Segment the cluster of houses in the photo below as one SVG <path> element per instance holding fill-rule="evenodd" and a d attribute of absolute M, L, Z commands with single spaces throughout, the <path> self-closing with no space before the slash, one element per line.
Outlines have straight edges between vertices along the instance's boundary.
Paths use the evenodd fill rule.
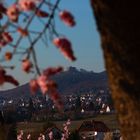
<path fill-rule="evenodd" d="M 89 112 L 93 112 L 95 115 L 95 113 L 99 114 L 100 112 L 100 114 L 107 113 L 114 113 L 115 109 L 114 111 L 113 105 L 109 103 L 110 97 L 111 96 L 104 94 L 106 95 L 102 94 L 98 96 L 94 94 L 82 94 L 78 96 L 76 95 L 67 95 L 65 98 L 65 110 L 69 111 L 70 110 L 74 110 L 76 107 L 76 109 L 80 108 L 82 114 Z"/>
<path fill-rule="evenodd" d="M 117 130 L 111 131 L 103 122 L 99 121 L 91 120 L 89 121 L 83 121 L 79 128 L 76 129 L 75 132 L 71 132 L 69 138 L 70 136 L 70 140 L 119 140 L 123 139 L 121 137 L 120 130 Z M 49 128 L 45 131 L 46 140 L 50 140 L 49 137 L 50 132 L 53 133 L 53 138 L 56 140 L 60 140 L 62 136 L 63 132 L 64 134 L 63 130 L 61 130 L 55 125 Z"/>
<path fill-rule="evenodd" d="M 20 99 L 15 101 L 15 100 L 10 99 L 4 100 L 5 99 L 0 100 L 0 117 L 1 121 L 3 116 L 5 111 L 10 112 L 10 116 L 8 113 L 8 116 L 12 117 L 12 112 L 14 117 L 16 116 L 19 120 L 19 121 L 28 120 L 29 120 L 35 116 L 39 121 L 39 115 L 42 117 L 47 118 L 48 115 L 52 116 L 59 116 L 58 112 L 56 112 L 55 107 L 52 101 L 47 97 L 43 97 L 35 96 L 37 97 L 26 99 L 20 98 Z M 109 103 L 109 98 L 110 100 L 109 94 L 102 94 L 103 92 L 102 90 L 98 96 L 96 95 L 98 94 L 89 93 L 78 95 L 63 95 L 64 105 L 64 109 L 65 113 L 75 110 L 76 110 L 80 111 L 78 115 L 83 115 L 87 116 L 88 113 L 91 112 L 94 114 L 113 113 L 114 113 L 113 105 Z M 77 136 L 82 140 L 120 140 L 121 137 L 119 129 L 112 132 L 103 122 L 97 121 L 91 120 L 93 121 L 83 121 L 79 128 L 75 130 L 75 133 L 77 133 L 77 135 L 74 134 L 74 137 Z M 59 129 L 56 125 L 55 125 L 45 130 L 46 140 L 49 140 L 49 132 L 53 132 L 54 139 L 59 140 L 62 136 L 63 132 L 64 131 Z M 14 118 L 10 119 L 12 118 L 8 119 L 11 120 Z M 70 134 L 73 135 L 73 132 Z M 53 115 L 52 114 L 53 111 Z"/>
<path fill-rule="evenodd" d="M 21 121 L 26 120 L 26 119 L 30 120 L 32 116 L 35 116 L 37 121 L 39 119 L 38 115 L 39 116 L 44 119 L 48 117 L 45 115 L 49 115 L 52 118 L 56 119 L 61 118 L 63 119 L 58 112 L 57 109 L 51 100 L 46 96 L 47 97 L 39 96 L 35 96 L 31 98 L 22 98 L 14 100 L 12 99 L 1 99 L 0 102 L 0 110 L 4 113 L 10 111 L 8 110 L 15 112 L 12 114 L 16 114 L 18 118 L 22 117 L 21 118 L 23 119 L 18 119 Z M 114 113 L 114 109 L 112 103 L 111 105 L 109 101 L 110 99 L 110 94 L 108 94 L 104 93 L 104 90 L 99 90 L 101 91 L 97 94 L 91 93 L 86 93 L 78 95 L 74 94 L 68 95 L 64 95 L 63 94 L 62 99 L 64 103 L 64 110 L 65 114 L 68 114 L 73 111 L 79 113 L 75 115 L 77 116 L 80 117 L 84 116 L 87 117 L 97 114 L 112 113 Z M 44 116 L 43 114 L 44 112 Z"/>

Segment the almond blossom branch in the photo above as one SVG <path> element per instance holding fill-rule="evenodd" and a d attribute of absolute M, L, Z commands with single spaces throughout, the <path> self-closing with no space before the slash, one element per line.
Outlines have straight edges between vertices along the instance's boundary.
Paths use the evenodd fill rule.
<path fill-rule="evenodd" d="M 41 33 L 37 36 L 39 37 L 36 37 L 36 40 L 35 38 L 31 45 L 32 48 L 41 37 L 44 33 L 45 31 L 46 33 L 46 31 L 49 27 L 51 23 L 52 18 L 53 19 L 55 11 L 58 5 L 61 0 L 57 0 L 55 5 L 50 16 L 49 15 L 48 23 L 47 23 L 42 31 L 43 32 L 39 32 Z"/>
<path fill-rule="evenodd" d="M 61 98 L 57 90 L 57 85 L 55 81 L 51 80 L 51 76 L 63 71 L 63 67 L 48 68 L 43 71 L 40 69 L 37 58 L 35 47 L 38 42 L 41 41 L 46 45 L 48 45 L 47 41 L 50 40 L 53 44 L 62 54 L 66 58 L 71 61 L 75 61 L 76 58 L 72 49 L 72 45 L 70 41 L 62 35 L 56 31 L 55 22 L 54 17 L 55 19 L 55 14 L 58 9 L 59 13 L 60 20 L 64 22 L 64 24 L 70 27 L 76 26 L 75 20 L 72 14 L 66 10 L 61 11 L 58 7 L 61 0 L 56 0 L 53 5 L 50 1 L 44 0 L 39 1 L 39 0 L 33 1 L 35 0 L 17 0 L 14 4 L 10 5 L 7 9 L 4 5 L 0 4 L 0 18 L 4 20 L 4 23 L 1 23 L 0 34 L 0 49 L 5 48 L 3 47 L 9 46 L 13 48 L 13 51 L 6 51 L 2 57 L 1 62 L 8 61 L 12 59 L 14 55 L 19 54 L 21 55 L 21 60 L 22 70 L 27 73 L 33 72 L 33 68 L 35 69 L 37 76 L 30 81 L 31 90 L 35 92 L 39 87 L 42 92 L 43 96 L 44 95 L 48 94 L 53 101 L 56 106 L 60 109 L 62 109 L 63 105 Z M 13 83 L 11 84 L 17 85 L 19 84 L 15 78 L 11 76 L 6 74 L 5 66 L 0 66 L 0 85 L 6 82 Z M 37 20 L 41 26 L 38 31 L 31 28 L 32 23 L 36 22 Z M 21 42 L 24 45 L 23 39 L 25 39 L 29 45 L 24 46 L 22 51 L 18 52 L 21 47 Z M 49 7 L 49 13 L 43 10 L 43 3 Z M 16 41 L 13 38 L 19 35 Z M 33 58 L 33 64 L 31 61 Z M 19 17 L 21 20 L 20 22 Z M 6 22 L 5 20 L 6 17 Z"/>
<path fill-rule="evenodd" d="M 38 75 L 41 75 L 40 69 L 39 69 L 36 56 L 36 53 L 33 47 L 32 46 L 32 51 L 33 59 L 35 64 L 34 65 Z"/>
<path fill-rule="evenodd" d="M 38 9 L 42 6 L 45 0 L 42 0 L 42 1 L 39 5 L 35 10 L 35 11 L 26 25 L 25 30 L 27 30 L 30 25 L 31 24 L 33 19 L 36 15 L 35 14 Z M 13 53 L 13 55 L 16 51 L 17 46 L 18 47 L 21 40 L 22 40 L 23 36 L 20 36 L 18 40 L 15 45 L 15 47 Z"/>

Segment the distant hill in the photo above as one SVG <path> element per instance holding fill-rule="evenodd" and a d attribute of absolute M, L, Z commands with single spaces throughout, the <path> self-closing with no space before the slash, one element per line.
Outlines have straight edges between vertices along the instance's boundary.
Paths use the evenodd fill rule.
<path fill-rule="evenodd" d="M 87 92 L 91 90 L 91 89 L 102 88 L 107 88 L 108 86 L 108 80 L 107 75 L 105 71 L 104 72 L 96 73 L 92 71 L 87 71 L 82 69 L 78 70 L 74 67 L 70 67 L 67 71 L 61 73 L 53 77 L 58 83 L 59 87 L 59 91 L 64 94 L 74 93 L 78 93 Z"/>
<path fill-rule="evenodd" d="M 2 91 L 0 91 L 0 97 L 7 98 L 16 98 L 25 97 L 25 98 L 30 96 L 30 90 L 28 82 L 27 84 L 22 85 L 17 87 L 13 89 Z"/>
<path fill-rule="evenodd" d="M 55 79 L 57 81 L 60 93 L 63 94 L 69 94 L 80 93 L 87 92 L 93 90 L 97 90 L 95 89 L 99 88 L 101 89 L 108 88 L 108 82 L 106 71 L 100 72 L 101 73 L 96 73 L 92 71 L 87 71 L 83 69 L 78 70 L 74 67 L 69 67 L 66 71 L 62 72 L 61 73 L 54 76 L 53 79 Z M 30 89 L 28 83 L 26 84 L 13 89 L 4 91 L 0 91 L 0 97 L 7 98 L 27 97 L 31 96 L 30 95 Z"/>

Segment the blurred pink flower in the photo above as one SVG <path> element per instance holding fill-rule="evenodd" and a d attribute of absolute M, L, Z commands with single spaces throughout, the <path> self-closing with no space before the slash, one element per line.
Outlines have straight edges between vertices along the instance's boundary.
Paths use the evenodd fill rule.
<path fill-rule="evenodd" d="M 73 52 L 71 42 L 66 38 L 55 38 L 53 41 L 53 43 L 60 51 L 64 56 L 66 58 L 71 61 L 75 61 L 76 59 Z"/>
<path fill-rule="evenodd" d="M 31 134 L 28 134 L 27 136 L 27 140 L 31 140 Z"/>
<path fill-rule="evenodd" d="M 20 130 L 18 135 L 17 136 L 17 140 L 23 140 L 23 133 L 24 135 L 23 130 Z"/>
<path fill-rule="evenodd" d="M 6 82 L 10 83 L 16 86 L 20 85 L 19 84 L 17 80 L 12 76 L 11 75 L 7 75 L 5 70 L 4 69 L 0 67 L 0 85 L 2 85 Z"/>
<path fill-rule="evenodd" d="M 10 6 L 7 10 L 7 15 L 11 21 L 16 22 L 18 21 L 19 13 L 19 9 L 16 4 L 14 4 Z"/>
<path fill-rule="evenodd" d="M 26 11 L 34 10 L 36 7 L 35 0 L 21 0 L 19 1 L 19 5 L 21 9 L 21 10 Z"/>
<path fill-rule="evenodd" d="M 47 94 L 46 93 L 48 90 L 47 81 L 47 77 L 46 76 L 42 74 L 42 75 L 38 77 L 37 81 L 40 88 L 43 94 Z"/>
<path fill-rule="evenodd" d="M 74 16 L 68 11 L 65 10 L 61 12 L 60 13 L 59 15 L 61 20 L 67 25 L 71 27 L 75 26 L 76 22 L 75 24 Z"/>
<path fill-rule="evenodd" d="M 18 27 L 17 30 L 17 32 L 19 32 L 21 36 L 25 37 L 28 36 L 28 30 L 24 29 L 20 27 Z"/>
<path fill-rule="evenodd" d="M 37 10 L 35 14 L 39 17 L 45 18 L 49 16 L 49 14 L 45 11 L 41 10 Z"/>
<path fill-rule="evenodd" d="M 37 140 L 45 140 L 45 134 L 44 136 L 41 132 L 40 135 Z"/>
<path fill-rule="evenodd" d="M 30 70 L 33 66 L 30 60 L 29 59 L 26 59 L 22 60 L 22 70 L 28 73 L 29 71 L 30 73 Z"/>
<path fill-rule="evenodd" d="M 53 67 L 45 69 L 43 72 L 43 74 L 47 76 L 51 76 L 63 71 L 63 68 L 59 66 L 60 67 L 54 67 L 53 69 Z"/>
<path fill-rule="evenodd" d="M 53 132 L 51 130 L 48 135 L 49 135 L 50 140 L 53 140 Z"/>
<path fill-rule="evenodd" d="M 9 35 L 11 34 L 7 32 L 3 32 L 2 35 L 2 39 L 5 41 L 7 42 L 5 43 L 9 43 L 13 41 L 13 39 L 11 35 Z"/>
<path fill-rule="evenodd" d="M 30 86 L 31 92 L 34 93 L 39 89 L 39 87 L 38 83 L 36 79 L 34 79 L 30 80 L 30 84 L 29 82 Z"/>

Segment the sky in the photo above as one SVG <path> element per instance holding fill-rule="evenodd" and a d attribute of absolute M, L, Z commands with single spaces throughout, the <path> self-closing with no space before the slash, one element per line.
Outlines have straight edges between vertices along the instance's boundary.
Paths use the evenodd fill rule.
<path fill-rule="evenodd" d="M 101 44 L 99 34 L 96 26 L 94 17 L 90 5 L 90 1 L 88 0 L 61 0 L 61 1 L 60 5 L 61 9 L 65 9 L 72 12 L 75 18 L 76 22 L 76 27 L 72 28 L 67 27 L 64 23 L 59 20 L 61 19 L 56 19 L 56 25 L 57 31 L 65 35 L 71 42 L 73 46 L 73 49 L 77 58 L 77 62 L 71 62 L 67 61 L 53 45 L 51 45 L 46 49 L 41 49 L 41 44 L 40 44 L 36 47 L 38 60 L 39 62 L 40 67 L 45 68 L 51 66 L 56 66 L 60 65 L 66 67 L 72 66 L 76 67 L 80 69 L 80 68 L 96 72 L 100 72 L 105 70 L 104 65 L 104 61 L 101 48 Z M 12 74 L 19 80 L 21 84 L 23 84 L 29 81 L 31 77 L 31 76 L 22 72 L 17 60 L 12 63 L 17 65 L 17 68 L 12 72 L 8 72 Z M 13 88 L 8 83 L 1 88 L 7 89 L 8 88 Z"/>
<path fill-rule="evenodd" d="M 60 6 L 62 8 L 66 9 L 70 11 L 74 14 L 77 24 L 74 28 L 70 28 L 66 26 L 59 20 L 57 22 L 57 30 L 61 33 L 65 35 L 72 42 L 74 51 L 77 58 L 77 61 L 73 63 L 69 62 L 63 58 L 63 57 L 59 52 L 54 46 L 47 48 L 49 49 L 45 52 L 40 50 L 37 51 L 40 51 L 43 56 L 43 53 L 46 57 L 46 60 L 42 57 L 40 61 L 46 61 L 46 63 L 44 63 L 43 68 L 46 64 L 50 66 L 53 65 L 58 65 L 60 64 L 66 67 L 71 66 L 75 66 L 75 67 L 96 71 L 94 72 L 99 72 L 104 70 L 104 61 L 102 55 L 102 51 L 100 45 L 100 39 L 96 26 L 95 21 L 90 5 L 89 0 L 79 0 L 69 0 L 62 0 Z"/>

